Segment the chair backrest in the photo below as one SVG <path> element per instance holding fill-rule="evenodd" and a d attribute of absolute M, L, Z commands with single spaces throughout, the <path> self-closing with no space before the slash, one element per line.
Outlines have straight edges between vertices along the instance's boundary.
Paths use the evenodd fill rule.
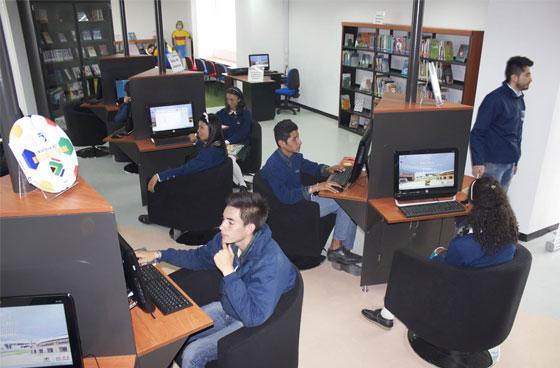
<path fill-rule="evenodd" d="M 189 70 L 193 70 L 193 62 L 191 58 L 190 57 L 186 57 L 185 59 L 186 61 L 187 69 Z"/>
<path fill-rule="evenodd" d="M 298 69 L 294 68 L 288 71 L 287 81 L 287 85 L 289 89 L 299 90 L 300 84 L 299 73 Z"/>
<path fill-rule="evenodd" d="M 202 59 L 196 58 L 195 60 L 196 70 L 199 71 L 204 72 L 206 75 L 207 73 L 207 71 L 204 63 Z"/>
<path fill-rule="evenodd" d="M 215 63 L 211 61 L 207 60 L 204 60 L 209 76 L 216 77 L 216 72 Z"/>
<path fill-rule="evenodd" d="M 224 162 L 220 165 L 211 169 L 163 182 L 157 184 L 155 193 L 148 193 L 148 214 L 151 222 L 164 226 L 172 227 L 181 230 L 207 230 L 219 226 L 227 197 L 232 193 L 232 178 L 233 172 L 231 159 L 226 157 Z"/>
<path fill-rule="evenodd" d="M 69 104 L 64 107 L 64 115 L 69 137 L 74 146 L 87 146 L 100 145 L 104 144 L 103 139 L 108 135 L 106 124 L 101 120 L 92 112 L 88 109 L 81 108 L 78 104 Z"/>
<path fill-rule="evenodd" d="M 408 249 L 400 249 L 396 251 L 393 260 L 385 300 L 386 307 L 410 329 L 430 343 L 446 349 L 467 352 L 481 351 L 498 345 L 504 341 L 512 327 L 529 273 L 532 258 L 530 253 L 524 246 L 519 246 L 513 260 L 498 266 L 486 268 L 460 268 L 428 260 L 415 254 Z"/>
<path fill-rule="evenodd" d="M 299 357 L 299 341 L 302 307 L 304 288 L 303 280 L 300 273 L 297 271 L 296 283 L 293 289 L 282 295 L 273 313 L 265 323 L 259 326 L 251 328 L 242 328 L 224 337 L 218 341 L 218 367 L 225 368 L 243 367 L 248 368 L 297 368 Z"/>
<path fill-rule="evenodd" d="M 249 153 L 245 160 L 239 161 L 239 165 L 241 169 L 244 174 L 255 173 L 260 169 L 262 162 L 262 129 L 259 123 L 253 120 L 251 126 L 250 149 Z"/>

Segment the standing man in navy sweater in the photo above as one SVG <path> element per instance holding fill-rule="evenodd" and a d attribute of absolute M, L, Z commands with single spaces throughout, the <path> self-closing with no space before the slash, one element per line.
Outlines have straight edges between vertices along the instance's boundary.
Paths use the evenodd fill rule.
<path fill-rule="evenodd" d="M 327 166 L 306 159 L 299 153 L 302 143 L 299 137 L 298 127 L 292 120 L 281 120 L 274 128 L 274 135 L 278 148 L 269 158 L 261 171 L 262 177 L 268 184 L 279 201 L 285 204 L 293 204 L 303 200 L 309 200 L 318 204 L 320 208 L 320 216 L 323 217 L 332 213 L 336 213 L 336 219 L 333 237 L 327 256 L 329 261 L 345 264 L 350 264 L 361 262 L 361 256 L 351 252 L 354 244 L 357 226 L 344 210 L 333 199 L 320 197 L 313 194 L 322 190 L 326 190 L 337 193 L 340 188 L 336 183 L 326 181 L 310 186 L 303 186 L 300 177 L 300 173 L 305 173 L 311 175 L 320 180 L 336 172 L 345 169 L 342 165 Z"/>
<path fill-rule="evenodd" d="M 470 143 L 473 175 L 477 178 L 483 176 L 490 176 L 495 178 L 507 193 L 512 176 L 516 174 L 518 162 L 521 154 L 521 144 L 523 123 L 525 115 L 525 107 L 523 91 L 528 89 L 532 80 L 530 67 L 534 64 L 528 57 L 514 56 L 508 60 L 505 73 L 506 79 L 499 88 L 487 95 L 480 106 L 475 124 L 471 132 Z"/>
<path fill-rule="evenodd" d="M 193 250 L 135 251 L 141 265 L 158 260 L 192 270 L 206 270 L 218 268 L 223 275 L 221 286 L 221 300 L 201 307 L 214 321 L 213 327 L 191 337 L 182 355 L 182 368 L 204 368 L 209 361 L 216 360 L 218 340 L 242 327 L 253 327 L 261 325 L 272 315 L 281 296 L 294 287 L 296 278 L 295 268 L 272 238 L 270 229 L 266 223 L 268 212 L 268 205 L 259 193 L 241 192 L 230 195 L 223 213 L 223 221 L 220 227 L 220 232 L 206 245 Z"/>

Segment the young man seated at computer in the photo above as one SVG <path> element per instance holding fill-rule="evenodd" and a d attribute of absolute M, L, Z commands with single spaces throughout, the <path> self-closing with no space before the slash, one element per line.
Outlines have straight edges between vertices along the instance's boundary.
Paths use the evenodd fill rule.
<path fill-rule="evenodd" d="M 170 180 L 176 177 L 183 176 L 200 172 L 213 168 L 222 164 L 227 157 L 227 152 L 224 140 L 220 121 L 215 114 L 205 114 L 198 118 L 198 129 L 196 134 L 189 135 L 189 139 L 193 142 L 198 149 L 196 156 L 179 167 L 169 169 L 155 174 L 148 182 L 147 189 L 150 192 L 155 192 L 157 183 Z M 139 215 L 139 221 L 146 224 L 150 224 L 149 215 Z"/>
<path fill-rule="evenodd" d="M 213 327 L 189 338 L 182 355 L 182 368 L 205 367 L 206 363 L 217 359 L 217 346 L 218 340 L 242 327 L 254 327 L 262 324 L 272 315 L 281 296 L 294 287 L 296 276 L 295 268 L 272 238 L 270 229 L 266 223 L 268 212 L 268 205 L 259 193 L 242 192 L 232 194 L 227 200 L 220 231 L 209 243 L 193 250 L 136 251 L 140 265 L 158 261 L 167 262 L 176 266 L 194 270 L 211 269 L 218 268 L 223 274 L 221 300 L 201 307 L 214 321 Z"/>
<path fill-rule="evenodd" d="M 498 182 L 493 177 L 484 177 L 474 181 L 470 189 L 470 197 L 473 208 L 468 218 L 468 225 L 464 231 L 465 235 L 460 235 L 451 240 L 448 248 L 442 247 L 436 248 L 430 257 L 433 261 L 446 263 L 453 266 L 479 268 L 495 266 L 512 260 L 516 251 L 518 235 L 518 227 L 515 215 L 508 201 L 507 195 Z M 361 314 L 368 320 L 388 329 L 392 328 L 394 316 L 390 311 L 385 308 L 375 310 L 363 309 Z"/>
<path fill-rule="evenodd" d="M 278 148 L 269 158 L 261 171 L 261 175 L 271 188 L 278 200 L 286 204 L 293 204 L 303 200 L 309 200 L 318 204 L 320 208 L 320 216 L 323 217 L 332 213 L 336 213 L 336 219 L 333 237 L 327 256 L 329 261 L 347 264 L 361 262 L 361 256 L 351 252 L 354 243 L 357 226 L 344 210 L 332 199 L 320 197 L 314 194 L 324 189 L 335 193 L 341 189 L 335 182 L 323 181 L 311 186 L 303 186 L 299 173 L 305 173 L 313 176 L 319 180 L 324 179 L 335 172 L 344 170 L 343 165 L 326 166 L 306 159 L 299 153 L 302 143 L 300 139 L 297 125 L 292 120 L 281 120 L 274 128 L 274 135 Z"/>
<path fill-rule="evenodd" d="M 250 147 L 250 139 L 252 119 L 251 112 L 246 107 L 243 93 L 238 87 L 229 87 L 225 93 L 225 107 L 218 111 L 217 114 L 221 121 L 225 139 L 227 144 L 238 144 L 243 145 L 242 149 L 234 155 L 229 155 L 233 163 L 233 180 L 236 185 L 240 186 L 241 190 L 246 190 L 247 186 L 240 168 L 236 161 L 245 159 L 249 153 Z"/>

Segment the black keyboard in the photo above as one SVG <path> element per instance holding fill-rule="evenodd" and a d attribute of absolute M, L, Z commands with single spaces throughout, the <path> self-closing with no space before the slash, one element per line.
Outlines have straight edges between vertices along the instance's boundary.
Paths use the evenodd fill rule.
<path fill-rule="evenodd" d="M 413 217 L 434 215 L 450 213 L 459 212 L 464 212 L 465 210 L 464 206 L 459 203 L 455 201 L 450 201 L 448 202 L 441 202 L 425 204 L 414 205 L 403 207 L 399 207 L 402 213 L 407 217 Z"/>
<path fill-rule="evenodd" d="M 140 276 L 143 282 L 144 291 L 162 313 L 166 315 L 183 309 L 192 306 L 188 299 L 174 286 L 169 281 L 157 268 L 150 264 L 140 267 Z"/>
<path fill-rule="evenodd" d="M 348 183 L 350 179 L 352 172 L 352 166 L 348 166 L 350 167 L 345 167 L 345 170 L 341 172 L 337 172 L 333 174 L 329 177 L 328 181 L 334 182 L 338 184 L 342 187 L 345 187 Z"/>
<path fill-rule="evenodd" d="M 176 136 L 178 137 L 158 138 L 152 138 L 153 143 L 157 146 L 162 146 L 180 144 L 184 144 L 189 143 L 185 136 Z"/>

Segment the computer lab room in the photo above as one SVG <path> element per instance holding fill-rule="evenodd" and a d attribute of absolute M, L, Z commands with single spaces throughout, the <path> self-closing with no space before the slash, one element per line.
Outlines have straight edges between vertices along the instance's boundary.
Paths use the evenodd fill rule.
<path fill-rule="evenodd" d="M 546 368 L 558 366 L 556 352 L 560 338 L 560 75 L 557 71 L 560 1 L 545 0 L 0 0 L 0 368 L 296 368 L 337 367 Z"/>

